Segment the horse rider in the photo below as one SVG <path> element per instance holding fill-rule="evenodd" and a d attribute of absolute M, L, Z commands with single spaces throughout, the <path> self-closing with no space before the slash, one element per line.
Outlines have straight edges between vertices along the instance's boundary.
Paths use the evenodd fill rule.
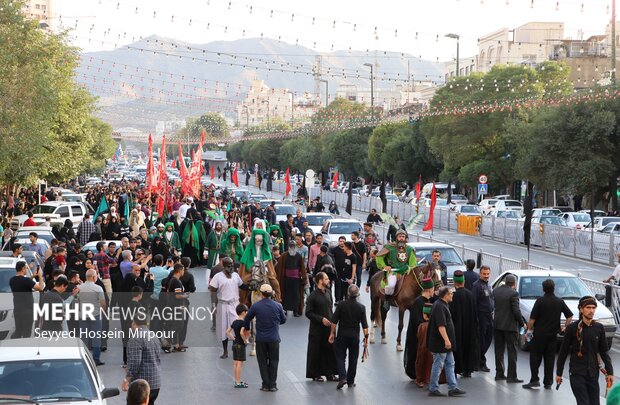
<path fill-rule="evenodd" d="M 266 277 L 274 292 L 275 300 L 279 302 L 281 299 L 281 293 L 280 288 L 273 264 L 271 250 L 269 246 L 269 235 L 264 229 L 254 229 L 246 247 L 242 258 L 239 273 L 244 283 L 249 283 L 252 278 L 252 268 L 257 261 L 261 261 L 265 263 L 266 273 Z M 248 293 L 241 291 L 240 302 L 250 306 L 251 304 L 250 298 Z"/>
<path fill-rule="evenodd" d="M 406 244 L 406 241 L 408 236 L 405 230 L 399 229 L 396 233 L 396 240 L 383 246 L 382 250 L 376 255 L 376 263 L 378 268 L 385 272 L 383 282 L 385 298 L 383 308 L 386 312 L 391 306 L 394 292 L 398 278 L 403 276 L 410 270 L 417 266 L 417 260 L 414 249 Z"/>

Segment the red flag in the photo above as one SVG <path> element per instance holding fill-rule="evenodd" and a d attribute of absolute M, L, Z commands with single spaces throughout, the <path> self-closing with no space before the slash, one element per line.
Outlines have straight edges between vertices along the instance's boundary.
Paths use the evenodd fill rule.
<path fill-rule="evenodd" d="M 148 141 L 148 160 L 146 174 L 146 188 L 148 192 L 152 192 L 154 187 L 155 187 L 155 183 L 154 179 L 155 173 L 153 159 L 153 143 L 152 136 L 153 135 L 149 134 Z"/>
<path fill-rule="evenodd" d="M 431 194 L 431 201 L 430 212 L 428 220 L 423 230 L 424 231 L 432 230 L 433 226 L 434 216 L 434 211 L 436 204 L 437 195 L 436 194 L 436 189 L 434 183 L 433 184 Z"/>
<path fill-rule="evenodd" d="M 287 196 L 289 195 L 291 191 L 290 176 L 290 171 L 288 167 L 286 170 L 286 173 L 284 179 L 286 186 L 285 192 L 285 196 Z"/>
<path fill-rule="evenodd" d="M 186 194 L 187 192 L 187 186 L 189 182 L 188 173 L 187 169 L 183 155 L 183 151 L 180 143 L 178 143 L 179 153 L 179 169 L 181 180 L 181 190 L 182 194 Z"/>
<path fill-rule="evenodd" d="M 336 165 L 336 169 L 334 174 L 333 179 L 332 189 L 337 189 L 338 183 L 338 179 L 339 175 L 338 171 L 338 167 Z"/>
<path fill-rule="evenodd" d="M 170 167 L 174 169 L 175 168 L 177 167 L 177 160 L 173 160 Z"/>
<path fill-rule="evenodd" d="M 234 169 L 231 176 L 231 181 L 236 185 L 234 186 L 239 187 L 238 175 L 237 164 L 235 163 L 233 163 L 234 167 Z"/>
<path fill-rule="evenodd" d="M 210 169 L 210 179 L 213 180 L 215 179 L 215 166 L 212 165 Z"/>
<path fill-rule="evenodd" d="M 158 213 L 160 218 L 163 217 L 166 198 L 167 194 L 168 186 L 168 181 L 166 163 L 167 160 L 166 155 L 166 139 L 164 134 L 162 141 L 160 160 L 159 172 L 158 199 L 156 205 Z"/>
<path fill-rule="evenodd" d="M 419 202 L 421 195 L 421 176 L 420 174 L 420 178 L 417 184 L 416 185 L 416 189 L 415 189 L 417 201 Z"/>

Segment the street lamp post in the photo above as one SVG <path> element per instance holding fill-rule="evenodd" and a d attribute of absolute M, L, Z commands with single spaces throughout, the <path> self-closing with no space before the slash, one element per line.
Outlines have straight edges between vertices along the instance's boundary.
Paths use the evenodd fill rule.
<path fill-rule="evenodd" d="M 370 68 L 370 72 L 371 92 L 371 118 L 374 119 L 374 79 L 373 68 L 373 64 L 369 63 L 364 63 L 364 67 L 365 66 Z"/>
<path fill-rule="evenodd" d="M 455 39 L 456 41 L 456 75 L 454 76 L 459 77 L 460 75 L 460 69 L 459 44 L 460 36 L 456 34 L 450 33 L 445 35 L 445 37 Z"/>
<path fill-rule="evenodd" d="M 328 105 L 328 96 L 329 92 L 328 91 L 328 84 L 329 84 L 328 80 L 324 79 L 319 80 L 324 83 L 325 83 L 325 106 L 327 109 Z"/>

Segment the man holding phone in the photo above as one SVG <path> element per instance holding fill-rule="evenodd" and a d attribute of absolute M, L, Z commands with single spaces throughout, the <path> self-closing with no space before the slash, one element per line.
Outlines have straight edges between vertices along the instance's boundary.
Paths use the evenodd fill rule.
<path fill-rule="evenodd" d="M 40 266 L 37 266 L 34 274 L 31 278 L 27 274 L 28 264 L 24 261 L 18 261 L 16 264 L 16 275 L 10 279 L 9 283 L 13 294 L 15 330 L 11 337 L 12 339 L 25 338 L 29 338 L 32 332 L 33 318 L 33 309 L 34 301 L 32 291 L 43 291 L 45 287 L 44 279 Z M 38 277 L 37 283 L 34 281 Z"/>

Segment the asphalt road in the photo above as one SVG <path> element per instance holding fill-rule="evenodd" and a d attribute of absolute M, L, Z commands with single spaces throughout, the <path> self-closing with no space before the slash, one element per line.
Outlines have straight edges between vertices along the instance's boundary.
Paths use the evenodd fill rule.
<path fill-rule="evenodd" d="M 290 317 L 280 331 L 282 339 L 277 393 L 266 393 L 259 391 L 261 382 L 255 358 L 249 356 L 241 377 L 250 384 L 248 389 L 233 389 L 232 359 L 220 360 L 221 348 L 214 332 L 210 331 L 210 322 L 192 322 L 187 343 L 190 348 L 184 353 L 161 354 L 162 362 L 163 384 L 157 404 L 183 403 L 188 404 L 217 403 L 300 404 L 385 404 L 437 403 L 436 399 L 428 398 L 426 390 L 417 388 L 404 373 L 402 363 L 404 353 L 395 351 L 396 323 L 395 311 L 391 311 L 388 317 L 387 328 L 388 344 L 378 344 L 370 345 L 368 361 L 359 365 L 355 388 L 345 388 L 341 391 L 336 390 L 335 383 L 316 383 L 305 378 L 308 320 L 304 317 L 296 318 Z M 460 387 L 468 392 L 464 399 L 445 399 L 470 403 L 515 403 L 515 399 L 520 403 L 575 403 L 568 383 L 563 384 L 559 390 L 524 390 L 520 385 L 494 381 L 494 369 L 489 373 L 474 373 L 472 378 L 459 380 Z M 107 363 L 98 369 L 105 383 L 108 387 L 119 386 L 124 376 L 121 348 L 111 342 L 110 347 L 101 359 Z M 527 353 L 518 352 L 518 376 L 527 382 L 530 377 Z M 193 268 L 199 292 L 206 290 L 206 270 Z M 620 348 L 616 344 L 611 353 L 615 365 L 620 364 Z M 120 396 L 109 400 L 108 404 L 124 404 L 124 392 Z M 192 299 L 192 305 L 197 305 L 206 295 L 198 292 Z M 492 346 L 488 354 L 489 365 L 493 369 L 494 360 Z M 368 307 L 368 295 L 362 292 L 361 301 Z M 440 389 L 446 393 L 447 387 L 443 384 Z M 600 386 L 604 386 L 602 378 Z"/>

